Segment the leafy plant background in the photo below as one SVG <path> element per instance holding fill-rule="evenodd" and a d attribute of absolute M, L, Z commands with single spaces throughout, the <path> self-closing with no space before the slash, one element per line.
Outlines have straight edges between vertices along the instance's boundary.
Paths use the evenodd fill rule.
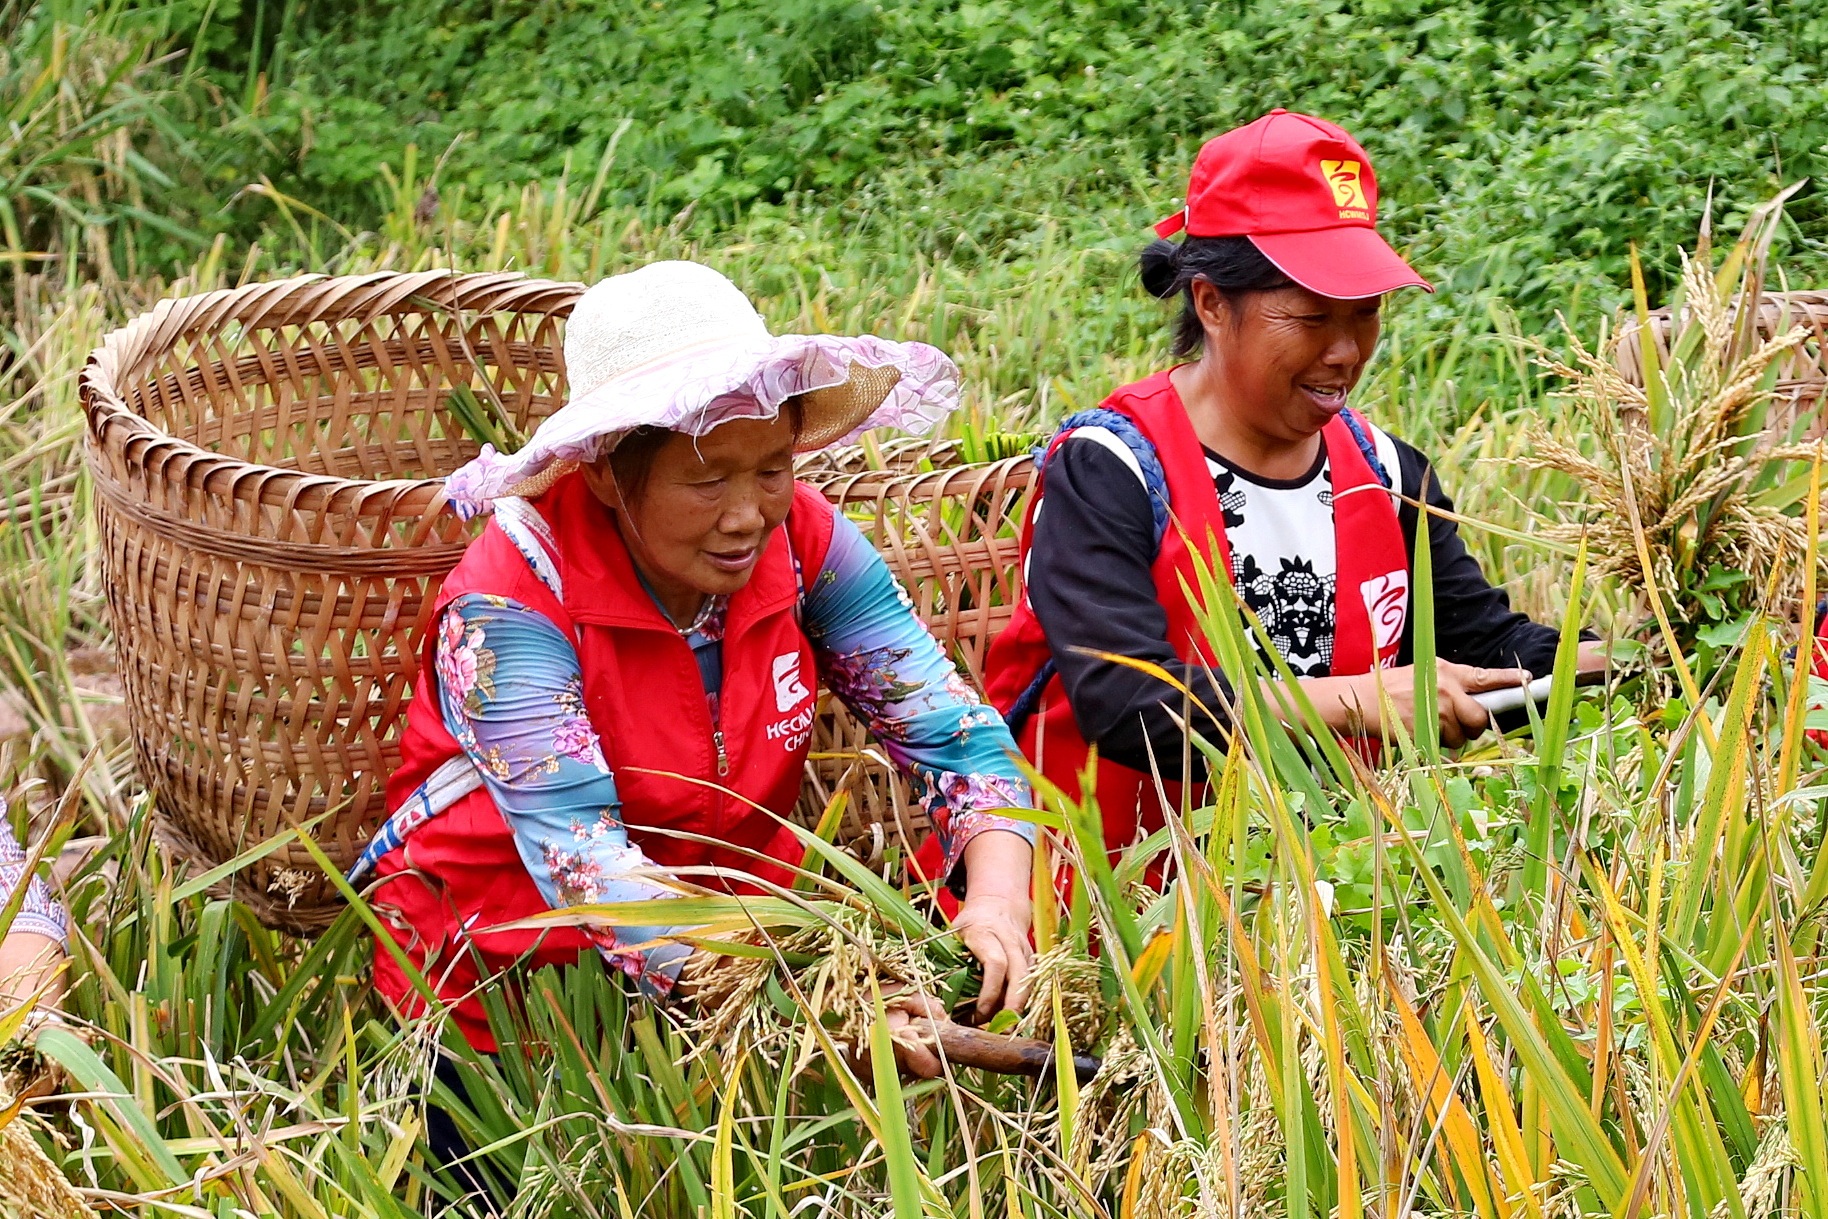
<path fill-rule="evenodd" d="M 590 175 L 614 146 L 603 199 L 709 232 L 747 215 L 835 209 L 852 228 L 902 230 L 938 256 L 1019 259 L 1047 218 L 1068 226 L 1072 245 L 1131 247 L 1149 222 L 1172 209 L 1198 141 L 1281 105 L 1338 120 L 1366 143 L 1380 169 L 1387 231 L 1414 251 L 1457 310 L 1499 295 L 1538 321 L 1575 291 L 1617 299 L 1630 240 L 1646 246 L 1653 293 L 1674 285 L 1675 252 L 1713 188 L 1726 230 L 1782 183 L 1828 173 L 1828 12 L 1808 1 L 1628 0 L 1610 5 L 1412 0 L 1192 3 L 1183 0 L 875 3 L 849 0 L 380 3 L 181 0 L 133 8 L 127 25 L 175 53 L 171 68 L 199 88 L 172 170 L 186 175 L 170 201 L 189 228 L 253 239 L 272 219 L 270 205 L 237 189 L 260 178 L 351 228 L 374 228 L 391 205 L 378 164 L 400 170 L 411 142 L 423 164 L 442 157 L 438 189 L 462 188 L 484 210 L 529 182 Z M 1790 206 L 1798 269 L 1828 260 L 1828 194 L 1811 187 Z"/>

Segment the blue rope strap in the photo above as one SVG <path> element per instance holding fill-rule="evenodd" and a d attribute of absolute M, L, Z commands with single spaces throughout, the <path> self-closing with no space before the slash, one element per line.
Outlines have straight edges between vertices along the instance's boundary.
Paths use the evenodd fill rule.
<path fill-rule="evenodd" d="M 1154 446 L 1127 415 L 1107 408 L 1094 408 L 1074 413 L 1062 420 L 1053 438 L 1037 448 L 1035 456 L 1043 471 L 1056 442 L 1065 434 L 1080 428 L 1094 427 L 1103 428 L 1119 438 L 1130 449 L 1141 471 L 1151 510 L 1155 543 L 1157 550 L 1169 524 L 1169 505 L 1166 476 Z M 1019 733 L 1038 703 L 1041 693 L 1057 669 L 1051 657 L 1043 665 L 1011 707 L 1006 719 L 1012 733 Z"/>
<path fill-rule="evenodd" d="M 1170 512 L 1166 476 L 1154 446 L 1129 417 L 1115 410 L 1100 407 L 1077 412 L 1062 420 L 1053 438 L 1036 454 L 1038 462 L 1045 462 L 1048 450 L 1062 436 L 1079 428 L 1096 427 L 1107 430 L 1124 442 L 1138 462 L 1150 503 L 1157 547 L 1167 528 Z"/>
<path fill-rule="evenodd" d="M 1377 453 L 1375 444 L 1369 433 L 1368 426 L 1355 412 L 1348 408 L 1341 411 L 1341 416 L 1365 460 L 1375 476 L 1386 489 L 1393 489 L 1394 485 L 1390 473 L 1386 470 Z"/>

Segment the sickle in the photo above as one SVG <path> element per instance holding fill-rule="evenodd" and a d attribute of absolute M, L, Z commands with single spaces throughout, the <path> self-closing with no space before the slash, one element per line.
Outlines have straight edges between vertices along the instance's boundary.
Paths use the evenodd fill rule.
<path fill-rule="evenodd" d="M 1042 1078 L 1052 1074 L 1057 1063 L 1053 1044 L 1036 1039 L 1004 1035 L 961 1024 L 930 1021 L 930 1030 L 946 1059 L 957 1065 L 975 1067 L 1003 1074 Z M 1089 1083 L 1098 1071 L 1102 1060 L 1092 1055 L 1073 1055 L 1073 1072 L 1081 1084 Z"/>

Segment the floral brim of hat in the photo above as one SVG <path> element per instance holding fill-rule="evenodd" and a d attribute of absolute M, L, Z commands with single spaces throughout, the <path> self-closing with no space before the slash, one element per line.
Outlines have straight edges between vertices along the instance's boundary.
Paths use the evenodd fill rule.
<path fill-rule="evenodd" d="M 599 282 L 579 299 L 568 322 L 564 347 L 571 396 L 515 454 L 502 454 L 491 445 L 446 480 L 446 497 L 464 519 L 488 511 L 498 497 L 537 495 L 578 464 L 596 461 L 634 429 L 650 425 L 698 437 L 735 419 L 773 419 L 791 398 L 801 405 L 796 451 L 809 452 L 848 440 L 876 426 L 923 434 L 958 406 L 959 373 L 952 361 L 931 345 L 866 336 L 772 335 L 747 298 L 724 275 L 694 262 L 660 262 Z"/>

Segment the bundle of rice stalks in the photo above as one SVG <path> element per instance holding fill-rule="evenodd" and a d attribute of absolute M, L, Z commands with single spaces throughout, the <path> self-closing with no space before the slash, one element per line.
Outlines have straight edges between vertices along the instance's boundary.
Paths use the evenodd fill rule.
<path fill-rule="evenodd" d="M 936 996 L 950 1008 L 971 992 L 973 979 L 961 944 L 946 932 L 918 938 L 874 908 L 837 902 L 818 902 L 816 922 L 777 936 L 755 936 L 739 947 L 763 951 L 701 952 L 690 959 L 684 978 L 698 1013 L 692 1029 L 696 1056 L 712 1052 L 725 1056 L 743 1048 L 777 1064 L 790 1039 L 804 1031 L 807 1016 L 817 1019 L 834 1043 L 857 1055 L 867 1046 L 877 995 L 906 990 Z M 808 1037 L 801 1044 L 802 1061 L 815 1052 L 816 1044 Z"/>
<path fill-rule="evenodd" d="M 1020 1035 L 1051 1042 L 1055 1037 L 1055 1014 L 1057 1009 L 1069 1043 L 1075 1051 L 1091 1050 L 1102 1038 L 1109 1014 L 1102 992 L 1099 962 L 1083 953 L 1075 943 L 1067 940 L 1036 956 L 1029 978 L 1029 995 L 1015 1031 Z"/>
<path fill-rule="evenodd" d="M 1545 533 L 1566 543 L 1585 537 L 1593 565 L 1625 586 L 1667 623 L 1668 642 L 1687 652 L 1706 626 L 1737 622 L 1754 609 L 1785 610 L 1793 605 L 1804 584 L 1808 532 L 1798 509 L 1808 494 L 1810 472 L 1795 465 L 1817 459 L 1821 446 L 1789 444 L 1765 434 L 1764 408 L 1771 398 L 1782 357 L 1806 341 L 1807 331 L 1797 327 L 1761 342 L 1743 322 L 1762 295 L 1765 256 L 1779 211 L 1773 204 L 1760 214 L 1720 271 L 1711 269 L 1705 250 L 1687 260 L 1666 356 L 1648 330 L 1641 277 L 1637 282 L 1644 374 L 1642 386 L 1626 378 L 1616 360 L 1620 340 L 1603 341 L 1595 352 L 1570 333 L 1571 361 L 1556 357 L 1539 345 L 1537 363 L 1566 384 L 1552 396 L 1568 406 L 1564 415 L 1531 426 L 1529 466 L 1569 474 L 1586 492 L 1585 503 L 1572 519 L 1540 517 Z"/>
<path fill-rule="evenodd" d="M 14 1216 L 48 1219 L 73 1219 L 93 1214 L 81 1196 L 37 1144 L 25 1128 L 21 1114 L 24 1105 L 0 1082 L 0 1215 L 10 1219 Z"/>
<path fill-rule="evenodd" d="M 1112 1035 L 1098 1075 L 1079 1095 L 1065 1148 L 1066 1162 L 1081 1183 L 1094 1194 L 1122 1198 L 1121 1213 L 1140 1219 L 1212 1219 L 1225 1214 L 1268 1214 L 1266 1197 L 1285 1172 L 1284 1145 L 1272 1105 L 1257 1105 L 1245 1112 L 1243 1135 L 1226 1148 L 1230 1133 L 1208 1132 L 1196 1138 L 1181 1134 L 1161 1066 L 1126 1027 L 1121 1027 Z M 1266 1087 L 1258 1070 L 1254 1083 L 1259 1093 Z M 1245 1063 L 1247 1073 L 1258 1065 L 1253 1058 Z"/>

